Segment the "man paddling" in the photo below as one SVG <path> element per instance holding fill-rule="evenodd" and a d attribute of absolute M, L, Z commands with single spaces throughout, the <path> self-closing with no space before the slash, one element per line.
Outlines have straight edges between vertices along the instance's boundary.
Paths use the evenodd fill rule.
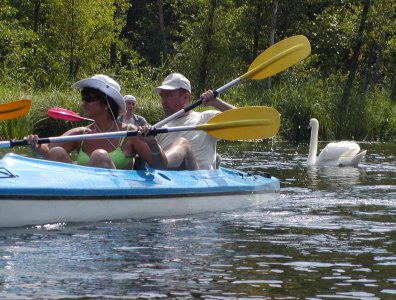
<path fill-rule="evenodd" d="M 198 169 L 216 169 L 216 147 L 218 140 L 203 131 L 181 131 L 157 135 L 158 142 L 165 151 L 166 156 L 168 160 L 168 169 L 187 169 L 191 170 Z M 159 94 L 164 112 L 167 117 L 188 106 L 191 100 L 191 86 L 190 82 L 186 77 L 179 73 L 172 73 L 166 77 L 162 84 L 154 89 L 155 93 Z M 214 96 L 213 91 L 209 90 L 201 95 L 204 106 L 212 106 L 218 110 L 207 110 L 202 112 L 188 111 L 184 115 L 169 122 L 165 125 L 171 127 L 175 126 L 204 124 L 213 117 L 223 111 L 236 108 L 234 106 Z"/>

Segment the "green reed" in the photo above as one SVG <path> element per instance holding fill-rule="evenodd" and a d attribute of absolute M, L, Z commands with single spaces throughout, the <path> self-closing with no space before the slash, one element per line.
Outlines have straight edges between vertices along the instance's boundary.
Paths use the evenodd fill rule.
<path fill-rule="evenodd" d="M 310 131 L 305 128 L 310 118 L 315 117 L 320 121 L 320 140 L 346 139 L 365 140 L 394 140 L 396 135 L 396 104 L 391 102 L 389 90 L 379 86 L 362 95 L 354 89 L 347 107 L 346 118 L 338 121 L 338 110 L 339 102 L 342 96 L 342 83 L 340 79 L 332 78 L 320 79 L 313 77 L 303 80 L 287 74 L 271 80 L 271 89 L 267 80 L 254 81 L 248 80 L 233 87 L 220 95 L 221 98 L 239 107 L 245 106 L 262 105 L 275 107 L 281 113 L 281 127 L 277 138 L 299 142 L 308 141 Z M 86 122 L 69 122 L 61 120 L 55 120 L 47 117 L 47 109 L 53 107 L 61 107 L 82 114 L 80 92 L 67 83 L 62 87 L 51 87 L 44 90 L 35 90 L 29 86 L 14 84 L 0 84 L 0 104 L 21 99 L 32 99 L 32 107 L 27 115 L 14 120 L 8 120 L 0 121 L 0 135 L 2 139 L 17 139 L 32 133 L 38 134 L 42 137 L 59 135 L 70 128 L 87 124 Z M 123 94 L 134 94 L 137 99 L 137 113 L 143 116 L 152 124 L 157 122 L 163 118 L 161 104 L 159 96 L 153 93 L 153 89 L 159 82 L 141 80 L 133 82 L 120 82 Z M 194 102 L 198 98 L 199 92 L 192 96 Z M 208 109 L 206 107 L 200 107 L 196 110 Z"/>

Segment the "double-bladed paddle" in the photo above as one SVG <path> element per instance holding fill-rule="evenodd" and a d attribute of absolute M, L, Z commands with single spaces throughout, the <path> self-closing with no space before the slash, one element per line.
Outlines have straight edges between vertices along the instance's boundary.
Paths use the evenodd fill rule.
<path fill-rule="evenodd" d="M 311 51 L 311 47 L 307 38 L 302 35 L 297 35 L 283 40 L 273 45 L 260 54 L 252 63 L 246 73 L 235 79 L 223 86 L 213 91 L 215 96 L 225 91 L 245 79 L 252 79 L 256 80 L 263 79 L 278 73 L 297 63 L 309 55 Z M 158 128 L 172 120 L 183 116 L 185 113 L 202 104 L 203 99 L 201 98 L 195 102 L 171 115 L 152 126 Z"/>
<path fill-rule="evenodd" d="M 219 139 L 230 140 L 248 140 L 268 138 L 272 137 L 278 132 L 280 125 L 280 115 L 274 108 L 261 106 L 243 107 L 225 111 L 212 118 L 206 123 L 199 125 L 162 128 L 155 128 L 151 130 L 150 134 L 158 134 L 181 131 L 201 130 Z M 38 144 L 62 142 L 66 142 L 78 140 L 115 138 L 131 136 L 135 136 L 139 133 L 136 130 L 132 131 L 125 131 L 77 135 L 42 138 L 38 139 Z M 26 140 L 13 140 L 0 142 L 0 148 L 28 145 Z"/>
<path fill-rule="evenodd" d="M 29 112 L 31 105 L 31 100 L 27 99 L 23 99 L 25 100 L 17 100 L 12 102 L 1 104 L 0 105 L 0 120 L 5 120 L 14 119 L 24 115 Z"/>
<path fill-rule="evenodd" d="M 55 107 L 53 108 L 49 108 L 47 112 L 47 114 L 48 116 L 56 119 L 60 119 L 70 121 L 88 121 L 93 122 L 94 120 L 87 118 L 81 116 L 75 112 L 62 108 Z"/>

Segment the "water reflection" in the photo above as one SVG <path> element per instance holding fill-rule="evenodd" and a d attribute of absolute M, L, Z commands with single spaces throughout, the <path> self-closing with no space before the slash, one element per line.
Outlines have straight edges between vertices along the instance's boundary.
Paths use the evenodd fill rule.
<path fill-rule="evenodd" d="M 344 188 L 351 187 L 360 183 L 365 175 L 365 168 L 347 167 L 323 167 L 313 166 L 311 167 L 307 167 L 307 173 L 308 179 L 306 183 L 310 187 L 314 189 L 321 189 L 336 190 L 340 188 Z"/>
<path fill-rule="evenodd" d="M 307 146 L 284 143 L 221 143 L 218 148 L 223 157 L 222 165 L 255 173 L 268 172 L 281 179 L 281 193 L 279 202 L 240 211 L 138 221 L 134 220 L 80 224 L 60 224 L 28 228 L 0 230 L 0 294 L 2 298 L 29 299 L 77 298 L 174 299 L 373 299 L 393 299 L 396 295 L 396 183 L 395 144 L 367 144 L 368 155 L 359 168 L 307 168 L 306 163 Z"/>

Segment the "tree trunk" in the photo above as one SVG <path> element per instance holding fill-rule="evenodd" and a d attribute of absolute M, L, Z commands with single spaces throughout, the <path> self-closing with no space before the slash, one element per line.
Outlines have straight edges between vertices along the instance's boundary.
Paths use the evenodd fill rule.
<path fill-rule="evenodd" d="M 383 58 L 384 52 L 381 50 L 386 48 L 386 38 L 387 36 L 384 30 L 381 34 L 381 39 L 380 44 L 376 46 L 377 55 L 375 63 L 373 68 L 372 79 L 372 85 L 374 85 L 378 83 L 380 76 L 380 69 L 384 62 L 384 56 Z"/>
<path fill-rule="evenodd" d="M 33 30 L 36 34 L 38 32 L 39 16 L 40 8 L 41 4 L 41 0 L 37 0 L 35 1 L 34 2 L 34 13 L 33 20 L 34 24 L 33 26 Z"/>
<path fill-rule="evenodd" d="M 117 49 L 116 43 L 112 42 L 110 48 L 110 66 L 113 67 L 115 66 L 117 61 L 117 57 L 116 53 Z"/>
<path fill-rule="evenodd" d="M 393 76 L 392 90 L 391 93 L 391 101 L 396 103 L 396 73 L 394 73 Z"/>
<path fill-rule="evenodd" d="M 162 0 L 158 0 L 157 4 L 158 4 L 159 23 L 160 36 L 162 48 L 163 60 L 166 61 L 167 55 L 168 49 L 167 51 L 166 36 L 164 19 L 163 6 Z"/>
<path fill-rule="evenodd" d="M 39 20 L 39 16 L 41 4 L 41 0 L 35 0 L 34 3 L 33 23 L 33 32 L 38 33 Z M 33 55 L 36 55 L 36 46 L 34 46 L 33 49 Z"/>
<path fill-rule="evenodd" d="M 75 28 L 75 1 L 71 0 L 71 17 L 70 15 L 71 21 L 71 29 L 69 55 L 69 78 L 74 78 L 76 74 L 75 68 L 74 49 L 75 45 L 74 41 L 75 37 L 74 33 L 77 28 Z"/>
<path fill-rule="evenodd" d="M 271 20 L 271 24 L 269 42 L 269 46 L 272 46 L 275 42 L 276 23 L 278 7 L 278 0 L 273 0 L 273 4 Z M 271 77 L 268 77 L 266 80 L 266 88 L 269 89 L 271 88 Z"/>
<path fill-rule="evenodd" d="M 363 34 L 366 24 L 369 9 L 370 5 L 370 0 L 364 0 L 364 4 L 362 12 L 360 24 L 357 35 L 356 39 L 356 43 L 354 48 L 353 53 L 348 65 L 349 73 L 344 89 L 343 93 L 342 98 L 339 104 L 338 114 L 339 118 L 339 126 L 342 128 L 343 121 L 346 115 L 346 110 L 348 106 L 349 99 L 353 85 L 354 80 L 358 66 L 358 60 L 362 44 L 363 38 Z"/>
<path fill-rule="evenodd" d="M 359 92 L 363 95 L 370 87 L 375 71 L 375 63 L 377 59 L 376 46 L 374 41 L 371 41 L 368 45 L 364 56 L 366 63 L 364 67 L 363 65 L 361 69 L 365 68 L 363 72 L 361 72 L 360 81 L 360 85 Z"/>
<path fill-rule="evenodd" d="M 278 0 L 273 0 L 273 5 L 271 21 L 270 36 L 269 42 L 269 46 L 272 46 L 275 42 L 275 41 L 276 23 L 278 7 Z"/>
<path fill-rule="evenodd" d="M 203 42 L 203 49 L 201 62 L 199 68 L 199 73 L 198 86 L 199 90 L 203 90 L 206 84 L 208 69 L 207 65 L 208 65 L 209 54 L 211 53 L 213 47 L 212 40 L 213 35 L 214 31 L 214 18 L 215 10 L 217 6 L 217 0 L 210 0 L 208 16 L 206 23 L 205 32 L 204 37 L 206 38 Z"/>
<path fill-rule="evenodd" d="M 256 9 L 254 26 L 253 37 L 252 59 L 252 62 L 258 53 L 259 42 L 260 38 L 261 26 L 262 26 L 261 22 L 263 6 L 263 2 L 264 1 L 260 0 L 256 2 Z"/>

